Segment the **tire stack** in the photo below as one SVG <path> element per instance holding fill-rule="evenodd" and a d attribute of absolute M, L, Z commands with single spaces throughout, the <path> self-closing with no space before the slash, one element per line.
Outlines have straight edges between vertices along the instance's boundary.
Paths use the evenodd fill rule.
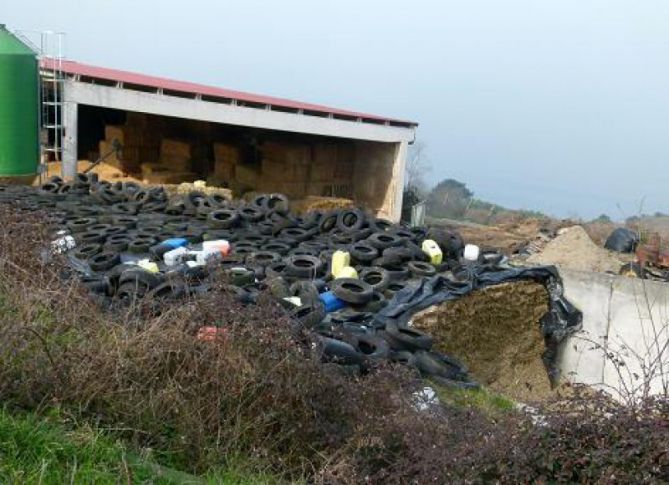
<path fill-rule="evenodd" d="M 455 360 L 431 350 L 432 338 L 414 329 L 393 327 L 373 328 L 374 315 L 388 304 L 397 292 L 425 278 L 449 271 L 464 274 L 459 262 L 464 244 L 458 233 L 404 227 L 370 215 L 359 209 L 343 209 L 325 213 L 317 211 L 301 216 L 291 213 L 289 200 L 281 194 L 262 194 L 248 201 L 235 201 L 194 191 L 183 197 L 170 199 L 162 188 L 151 188 L 128 182 L 111 183 L 99 180 L 93 175 L 79 174 L 71 184 L 55 177 L 38 189 L 8 187 L 0 191 L 0 201 L 10 202 L 22 210 L 45 210 L 65 233 L 73 237 L 77 245 L 66 254 L 85 285 L 99 297 L 125 304 L 149 295 L 158 300 L 180 297 L 191 292 L 205 291 L 209 266 L 188 261 L 168 268 L 156 248 L 163 240 L 184 238 L 195 253 L 204 241 L 224 239 L 232 245 L 231 255 L 219 261 L 229 275 L 239 299 L 246 303 L 254 303 L 260 290 L 269 289 L 296 320 L 316 334 L 323 360 L 364 369 L 387 359 L 417 368 L 422 374 L 455 386 L 472 386 L 465 367 Z M 332 255 L 336 250 L 347 251 L 359 278 L 333 279 L 330 266 Z M 438 242 L 446 260 L 438 266 L 431 264 L 421 249 L 422 242 L 429 237 Z M 326 312 L 325 295 L 337 301 L 339 309 Z M 147 271 L 141 261 L 157 264 L 158 271 Z"/>

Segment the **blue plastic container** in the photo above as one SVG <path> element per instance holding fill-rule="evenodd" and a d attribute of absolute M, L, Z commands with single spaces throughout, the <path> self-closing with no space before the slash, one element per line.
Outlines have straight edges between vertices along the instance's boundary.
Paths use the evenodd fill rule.
<path fill-rule="evenodd" d="M 319 299 L 324 303 L 326 312 L 328 313 L 336 311 L 341 309 L 346 306 L 345 302 L 336 297 L 331 291 L 330 291 L 319 294 Z"/>

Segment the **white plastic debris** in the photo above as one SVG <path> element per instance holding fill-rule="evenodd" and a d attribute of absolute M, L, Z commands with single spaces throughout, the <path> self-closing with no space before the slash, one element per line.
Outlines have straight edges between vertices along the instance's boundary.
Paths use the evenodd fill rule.
<path fill-rule="evenodd" d="M 226 255 L 230 253 L 230 244 L 227 240 L 221 239 L 217 239 L 219 240 L 215 240 L 203 241 L 202 246 L 203 250 L 210 250 L 215 249 Z"/>
<path fill-rule="evenodd" d="M 218 261 L 222 259 L 223 255 L 219 248 L 211 248 L 210 249 L 199 251 L 190 254 L 195 254 L 196 258 L 196 262 L 201 265 L 205 265 L 211 262 Z"/>
<path fill-rule="evenodd" d="M 164 253 L 163 257 L 164 261 L 167 266 L 175 266 L 183 262 L 184 257 L 189 254 L 189 250 L 184 247 L 179 247 Z"/>
<path fill-rule="evenodd" d="M 68 236 L 61 237 L 55 240 L 51 243 L 52 252 L 56 254 L 61 254 L 76 247 L 77 243 L 73 237 L 68 235 Z"/>
<path fill-rule="evenodd" d="M 464 259 L 470 261 L 477 261 L 479 257 L 480 251 L 480 250 L 479 246 L 472 244 L 467 244 L 464 249 Z"/>
<path fill-rule="evenodd" d="M 432 387 L 426 386 L 421 390 L 414 392 L 412 396 L 415 409 L 419 411 L 427 411 L 429 408 L 439 404 L 439 400 L 435 391 Z"/>
<path fill-rule="evenodd" d="M 297 307 L 301 306 L 302 304 L 301 298 L 294 296 L 292 297 L 288 297 L 282 298 L 286 301 L 292 304 Z"/>

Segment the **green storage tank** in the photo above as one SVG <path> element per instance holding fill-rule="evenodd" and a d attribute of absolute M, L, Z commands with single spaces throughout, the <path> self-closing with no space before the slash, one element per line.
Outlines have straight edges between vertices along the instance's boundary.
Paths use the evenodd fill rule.
<path fill-rule="evenodd" d="M 39 84 L 38 60 L 35 52 L 9 32 L 4 25 L 0 24 L 0 177 L 32 175 L 36 173 L 39 159 L 39 104 L 38 100 Z"/>

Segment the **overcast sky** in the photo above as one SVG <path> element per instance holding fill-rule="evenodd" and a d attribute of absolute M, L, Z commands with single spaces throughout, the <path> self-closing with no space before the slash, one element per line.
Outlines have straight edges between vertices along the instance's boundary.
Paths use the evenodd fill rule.
<path fill-rule="evenodd" d="M 512 207 L 542 210 L 560 216 L 592 217 L 604 212 L 616 218 L 635 214 L 643 198 L 645 212 L 669 211 L 669 0 L 469 0 L 455 1 L 336 0 L 255 0 L 71 1 L 0 0 L 0 22 L 15 30 L 61 30 L 67 33 L 67 56 L 73 60 L 318 103 L 418 121 L 418 139 L 423 141 L 433 169 L 428 179 L 434 183 L 448 176 L 465 181 L 479 197 Z"/>

